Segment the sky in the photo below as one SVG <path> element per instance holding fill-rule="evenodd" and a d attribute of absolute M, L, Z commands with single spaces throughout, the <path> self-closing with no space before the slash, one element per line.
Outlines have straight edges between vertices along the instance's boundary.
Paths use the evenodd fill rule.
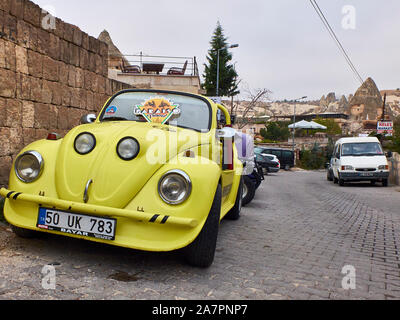
<path fill-rule="evenodd" d="M 54 10 L 56 16 L 69 23 L 75 24 L 90 35 L 96 37 L 105 29 L 109 32 L 115 45 L 125 54 L 139 54 L 177 56 L 196 56 L 202 75 L 211 38 L 218 20 L 222 26 L 230 44 L 237 43 L 239 48 L 232 49 L 234 63 L 242 83 L 253 89 L 266 88 L 272 91 L 271 100 L 295 99 L 306 95 L 311 101 L 331 92 L 338 94 L 354 94 L 360 84 L 308 0 L 122 0 L 33 0 L 42 7 Z M 372 77 L 380 90 L 400 88 L 400 0 L 316 0 L 363 79 Z M 350 11 L 342 11 L 351 5 Z"/>

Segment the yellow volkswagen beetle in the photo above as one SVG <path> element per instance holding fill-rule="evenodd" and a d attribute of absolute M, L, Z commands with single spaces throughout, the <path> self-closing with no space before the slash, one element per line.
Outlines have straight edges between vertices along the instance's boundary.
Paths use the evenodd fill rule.
<path fill-rule="evenodd" d="M 16 234 L 22 237 L 32 237 L 37 232 L 47 232 L 129 248 L 150 251 L 170 251 L 182 249 L 189 264 L 200 267 L 209 267 L 213 262 L 220 220 L 225 217 L 236 220 L 240 217 L 242 194 L 242 164 L 238 159 L 234 139 L 234 131 L 230 126 L 230 117 L 226 108 L 203 96 L 175 91 L 130 89 L 119 92 L 109 99 L 98 116 L 89 115 L 82 118 L 82 125 L 75 127 L 62 140 L 58 135 L 49 133 L 47 139 L 34 142 L 22 150 L 14 162 L 9 178 L 9 190 L 2 188 L 0 193 L 6 200 L 4 209 L 6 218 Z M 220 118 L 225 118 L 225 128 L 221 123 Z"/>

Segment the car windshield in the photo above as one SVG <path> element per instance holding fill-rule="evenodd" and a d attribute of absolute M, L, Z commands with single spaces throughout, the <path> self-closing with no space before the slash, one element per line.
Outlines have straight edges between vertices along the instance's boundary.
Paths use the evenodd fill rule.
<path fill-rule="evenodd" d="M 261 154 L 263 151 L 263 149 L 259 148 L 255 148 L 254 151 L 255 154 Z"/>
<path fill-rule="evenodd" d="M 127 121 L 144 122 L 164 124 L 186 128 L 201 131 L 209 131 L 211 125 L 210 106 L 206 101 L 199 98 L 186 95 L 168 93 L 144 92 L 124 92 L 114 97 L 107 105 L 103 111 L 100 118 L 100 122 L 113 121 Z"/>
<path fill-rule="evenodd" d="M 376 142 L 371 142 L 369 143 L 349 143 L 343 144 L 342 151 L 342 156 L 370 156 L 381 155 L 385 154 L 383 152 L 380 144 Z"/>

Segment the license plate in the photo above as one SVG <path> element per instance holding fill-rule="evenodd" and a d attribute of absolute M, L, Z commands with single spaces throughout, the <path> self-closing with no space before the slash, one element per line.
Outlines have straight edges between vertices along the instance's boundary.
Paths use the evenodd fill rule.
<path fill-rule="evenodd" d="M 359 174 L 364 177 L 369 177 L 373 176 L 373 173 L 368 172 L 364 172 L 364 173 Z"/>
<path fill-rule="evenodd" d="M 56 231 L 72 235 L 78 235 L 108 240 L 115 240 L 116 219 L 85 215 L 63 211 L 45 208 L 40 208 L 39 211 L 37 227 L 41 229 Z"/>

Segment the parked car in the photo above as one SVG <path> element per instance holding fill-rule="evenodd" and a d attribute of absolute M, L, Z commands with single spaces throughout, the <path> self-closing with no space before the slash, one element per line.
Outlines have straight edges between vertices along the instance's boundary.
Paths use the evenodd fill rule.
<path fill-rule="evenodd" d="M 388 162 L 381 145 L 379 141 L 376 137 L 356 137 L 352 138 L 342 138 L 336 142 L 332 160 L 331 159 L 334 184 L 338 182 L 341 187 L 347 182 L 358 181 L 370 181 L 372 185 L 379 180 L 385 188 L 388 184 L 389 170 Z"/>
<path fill-rule="evenodd" d="M 257 160 L 263 168 L 267 173 L 274 173 L 279 172 L 281 168 L 279 159 L 274 155 L 262 153 L 257 155 Z"/>
<path fill-rule="evenodd" d="M 237 131 L 235 138 L 235 143 L 238 153 L 238 157 L 242 162 L 244 167 L 243 172 L 243 194 L 242 205 L 245 206 L 251 202 L 254 199 L 256 191 L 264 179 L 264 175 L 261 167 L 260 169 L 260 164 L 256 162 L 254 151 L 254 138 L 247 134 Z"/>
<path fill-rule="evenodd" d="M 83 124 L 74 128 L 62 138 L 55 134 L 49 134 L 47 139 L 34 142 L 23 149 L 16 158 L 11 171 L 8 189 L 2 188 L 0 193 L 6 200 L 4 209 L 6 218 L 16 234 L 22 237 L 32 237 L 39 231 L 99 242 L 112 245 L 147 251 L 170 251 L 180 249 L 190 264 L 200 267 L 209 267 L 213 262 L 220 220 L 224 218 L 239 220 L 242 204 L 243 182 L 241 173 L 243 169 L 234 146 L 232 128 L 217 129 L 217 109 L 226 115 L 228 127 L 231 120 L 227 109 L 203 96 L 176 91 L 129 89 L 117 93 L 108 100 L 98 116 L 91 115 L 82 118 Z"/>
<path fill-rule="evenodd" d="M 279 148 L 263 147 L 259 147 L 255 148 L 255 153 L 258 154 L 264 153 L 265 154 L 270 154 L 274 155 L 279 159 L 281 168 L 282 168 L 287 171 L 291 168 L 295 166 L 295 161 L 294 152 L 291 150 L 283 149 Z"/>

